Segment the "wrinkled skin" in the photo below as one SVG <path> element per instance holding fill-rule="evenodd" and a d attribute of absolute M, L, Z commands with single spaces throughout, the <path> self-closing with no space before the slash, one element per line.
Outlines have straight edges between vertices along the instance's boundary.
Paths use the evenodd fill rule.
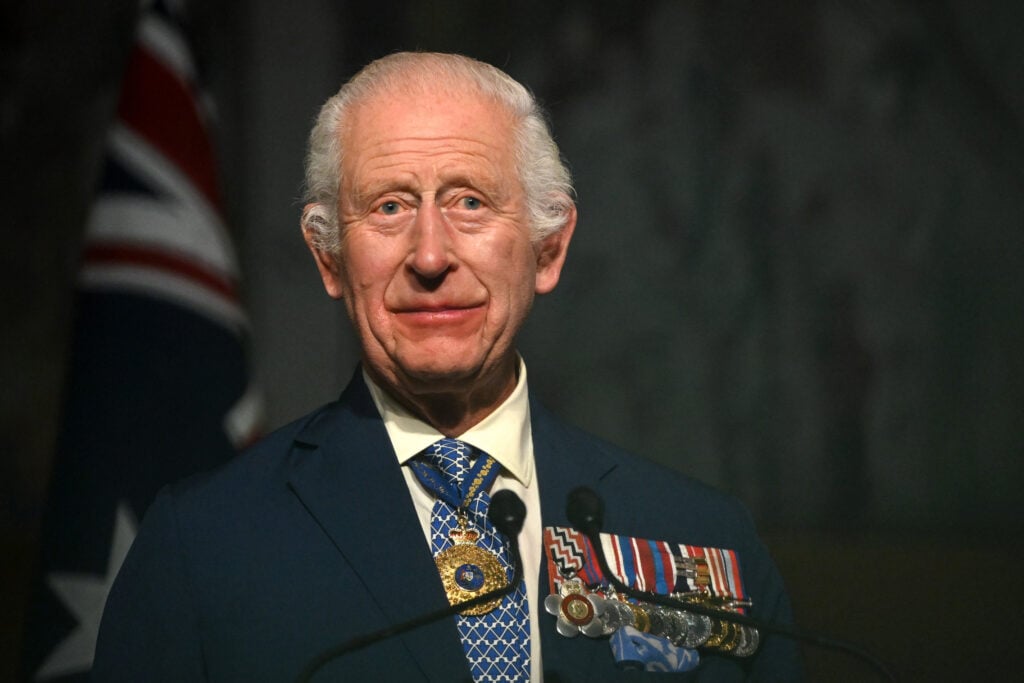
<path fill-rule="evenodd" d="M 337 212 L 341 226 L 341 252 L 329 255 L 311 245 L 328 295 L 343 300 L 361 341 L 364 364 L 371 376 L 410 409 L 445 434 L 457 436 L 491 412 L 514 389 L 516 362 L 514 342 L 536 295 L 549 292 L 557 285 L 575 223 L 574 209 L 562 230 L 537 242 L 531 241 L 524 193 L 514 165 L 511 119 L 503 109 L 471 92 L 467 94 L 404 94 L 397 98 L 377 96 L 359 105 L 347 134 Z"/>

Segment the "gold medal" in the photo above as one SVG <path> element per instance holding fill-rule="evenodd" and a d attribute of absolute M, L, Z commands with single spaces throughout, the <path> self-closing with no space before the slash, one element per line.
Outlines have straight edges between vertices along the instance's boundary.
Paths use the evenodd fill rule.
<path fill-rule="evenodd" d="M 467 527 L 465 518 L 460 515 L 458 527 L 450 532 L 449 537 L 455 544 L 441 552 L 434 558 L 446 593 L 451 605 L 455 606 L 484 593 L 504 587 L 508 582 L 505 571 L 496 555 L 476 545 L 481 533 Z M 497 598 L 480 605 L 461 611 L 463 615 L 481 615 L 490 612 L 500 604 L 502 598 Z"/>
<path fill-rule="evenodd" d="M 722 619 L 714 619 L 711 635 L 703 646 L 723 652 L 730 652 L 735 649 L 739 643 L 738 626 L 728 620 Z"/>
<path fill-rule="evenodd" d="M 627 602 L 623 603 L 633 612 L 634 626 L 637 630 L 645 633 L 650 631 L 651 622 L 649 616 L 643 607 L 637 604 Z"/>

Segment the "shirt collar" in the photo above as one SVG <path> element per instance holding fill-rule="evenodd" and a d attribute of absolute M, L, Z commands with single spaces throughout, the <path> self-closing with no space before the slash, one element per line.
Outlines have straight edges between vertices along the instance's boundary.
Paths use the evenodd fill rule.
<path fill-rule="evenodd" d="M 526 369 L 523 359 L 518 357 L 518 382 L 509 397 L 482 421 L 457 437 L 492 456 L 503 468 L 525 486 L 530 486 L 533 475 L 533 456 Z M 403 465 L 433 443 L 444 436 L 433 427 L 413 415 L 389 394 L 375 383 L 363 368 L 363 377 L 386 428 L 399 464 Z"/>

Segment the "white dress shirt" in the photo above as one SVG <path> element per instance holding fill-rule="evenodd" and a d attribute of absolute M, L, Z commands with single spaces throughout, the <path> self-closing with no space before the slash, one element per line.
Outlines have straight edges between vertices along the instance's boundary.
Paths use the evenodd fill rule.
<path fill-rule="evenodd" d="M 525 365 L 520 357 L 517 384 L 511 395 L 493 412 L 482 421 L 457 438 L 487 453 L 499 463 L 502 469 L 491 489 L 491 493 L 507 488 L 518 495 L 525 504 L 527 511 L 519 542 L 523 562 L 529 608 L 530 629 L 531 683 L 542 682 L 541 648 L 538 622 L 539 610 L 538 581 L 541 560 L 542 534 L 539 492 L 535 472 L 533 446 Z M 446 436 L 412 414 L 371 380 L 364 369 L 363 377 L 387 430 L 421 524 L 428 550 L 430 549 L 431 517 L 435 497 L 419 481 L 407 462 L 433 443 Z"/>

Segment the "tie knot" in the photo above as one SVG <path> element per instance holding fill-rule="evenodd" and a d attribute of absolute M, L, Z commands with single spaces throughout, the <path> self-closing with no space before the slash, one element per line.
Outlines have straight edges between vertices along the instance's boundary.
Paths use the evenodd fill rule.
<path fill-rule="evenodd" d="M 437 441 L 427 448 L 424 454 L 428 461 L 442 473 L 450 481 L 455 483 L 457 487 L 461 487 L 466 470 L 469 468 L 472 449 L 471 445 L 456 439 L 444 438 Z"/>

